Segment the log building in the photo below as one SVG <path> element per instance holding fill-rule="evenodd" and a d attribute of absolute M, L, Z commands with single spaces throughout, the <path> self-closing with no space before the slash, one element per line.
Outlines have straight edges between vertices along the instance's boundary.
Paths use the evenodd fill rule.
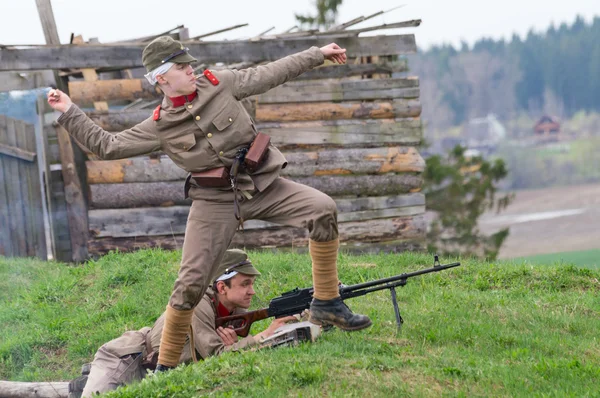
<path fill-rule="evenodd" d="M 327 32 L 297 32 L 245 40 L 220 42 L 191 39 L 186 28 L 179 27 L 167 33 L 182 41 L 203 64 L 196 65 L 198 73 L 207 68 L 244 68 L 271 61 L 314 45 L 321 46 L 333 41 L 346 48 L 349 59 L 346 65 L 325 65 L 249 101 L 246 107 L 261 131 L 271 136 L 274 144 L 282 150 L 289 163 L 282 176 L 318 189 L 333 197 L 338 206 L 341 249 L 401 251 L 422 248 L 425 234 L 425 196 L 420 192 L 425 164 L 417 149 L 422 139 L 421 109 L 418 78 L 409 76 L 406 60 L 401 56 L 416 51 L 414 34 L 360 37 L 361 30 L 343 29 Z M 82 148 L 61 128 L 53 122 L 57 117 L 41 97 L 38 103 L 40 124 L 43 191 L 50 218 L 51 247 L 55 258 L 66 261 L 78 261 L 116 249 L 126 251 L 147 247 L 181 248 L 190 203 L 183 195 L 183 182 L 187 174 L 162 153 L 128 159 L 110 161 L 99 159 Z M 153 37 L 122 43 L 101 44 L 96 40 L 85 41 L 80 37 L 72 37 L 71 44 L 63 45 L 51 41 L 45 46 L 19 48 L 6 46 L 0 48 L 0 73 L 7 77 L 1 89 L 16 89 L 18 84 L 32 86 L 48 84 L 52 77 L 94 121 L 108 131 L 118 132 L 146 119 L 160 100 L 161 94 L 142 78 L 141 50 Z M 306 246 L 308 237 L 306 230 L 249 220 L 233 239 L 236 246 L 250 248 Z M 388 26 L 417 26 L 421 21 L 408 21 Z M 16 71 L 36 78 L 23 81 L 15 78 Z"/>

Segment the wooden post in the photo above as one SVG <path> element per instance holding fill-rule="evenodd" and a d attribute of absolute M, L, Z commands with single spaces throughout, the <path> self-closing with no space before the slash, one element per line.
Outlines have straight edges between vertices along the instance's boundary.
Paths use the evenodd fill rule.
<path fill-rule="evenodd" d="M 69 228 L 72 251 L 72 261 L 79 262 L 86 260 L 88 256 L 87 244 L 88 230 L 88 220 L 87 207 L 84 196 L 82 192 L 82 185 L 79 176 L 78 169 L 75 159 L 74 149 L 70 138 L 67 132 L 61 127 L 57 127 L 56 131 L 59 144 L 63 179 L 64 183 L 65 197 L 67 204 L 67 216 L 69 223 Z M 38 11 L 44 32 L 47 44 L 60 44 L 56 25 L 51 6 L 50 0 L 36 0 Z M 61 91 L 68 93 L 68 84 L 58 75 L 58 71 L 54 71 L 55 75 L 57 86 Z"/>

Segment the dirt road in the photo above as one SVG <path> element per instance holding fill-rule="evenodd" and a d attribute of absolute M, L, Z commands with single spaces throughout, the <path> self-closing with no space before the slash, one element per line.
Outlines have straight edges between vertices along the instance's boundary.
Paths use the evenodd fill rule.
<path fill-rule="evenodd" d="M 505 241 L 500 251 L 499 258 L 510 258 L 538 254 L 595 249 L 600 248 L 600 184 L 595 184 L 532 190 L 515 191 L 516 196 L 514 202 L 504 211 L 499 214 L 487 213 L 480 218 L 479 226 L 484 233 L 489 234 L 507 226 L 510 226 L 510 235 Z"/>

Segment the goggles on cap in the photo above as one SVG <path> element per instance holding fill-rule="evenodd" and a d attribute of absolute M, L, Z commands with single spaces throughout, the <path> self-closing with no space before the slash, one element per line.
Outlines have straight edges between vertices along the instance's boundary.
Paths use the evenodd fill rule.
<path fill-rule="evenodd" d="M 189 50 L 190 49 L 186 47 L 178 51 L 171 54 L 162 60 L 161 63 L 165 64 L 164 63 L 180 55 L 187 53 Z"/>

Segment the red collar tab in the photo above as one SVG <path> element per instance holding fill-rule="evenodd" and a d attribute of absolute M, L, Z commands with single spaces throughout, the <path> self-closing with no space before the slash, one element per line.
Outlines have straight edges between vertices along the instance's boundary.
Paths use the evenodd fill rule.
<path fill-rule="evenodd" d="M 214 86 L 218 85 L 219 83 L 219 81 L 207 68 L 203 73 Z"/>
<path fill-rule="evenodd" d="M 221 302 L 219 302 L 217 308 L 218 317 L 223 317 L 228 316 L 232 314 Z"/>
<path fill-rule="evenodd" d="M 189 102 L 191 102 L 195 99 L 197 95 L 198 94 L 195 90 L 192 94 L 179 96 L 175 97 L 169 97 L 174 107 L 179 107 L 184 105 Z"/>
<path fill-rule="evenodd" d="M 161 105 L 158 105 L 153 112 L 153 119 L 154 121 L 158 121 L 160 119 L 160 115 Z"/>

